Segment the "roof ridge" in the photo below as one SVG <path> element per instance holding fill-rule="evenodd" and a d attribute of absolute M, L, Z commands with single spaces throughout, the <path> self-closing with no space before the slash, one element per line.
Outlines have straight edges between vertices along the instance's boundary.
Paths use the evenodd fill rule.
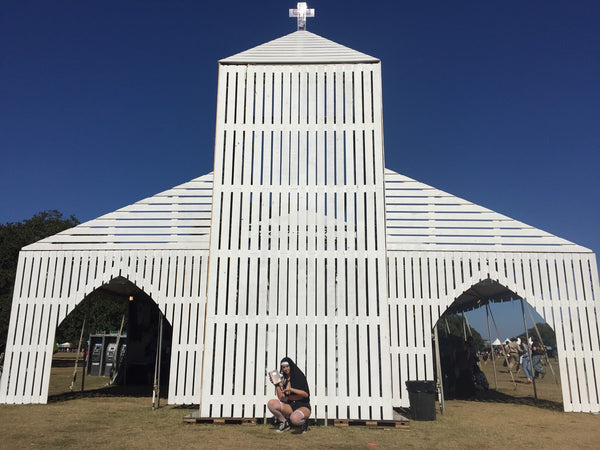
<path fill-rule="evenodd" d="M 355 50 L 306 30 L 299 30 L 220 60 L 220 64 L 278 64 L 289 63 L 293 64 L 328 63 L 378 63 L 379 59 Z"/>

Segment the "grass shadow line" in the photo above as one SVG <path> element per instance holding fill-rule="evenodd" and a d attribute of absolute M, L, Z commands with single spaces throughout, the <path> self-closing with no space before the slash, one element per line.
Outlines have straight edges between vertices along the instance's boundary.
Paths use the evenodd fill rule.
<path fill-rule="evenodd" d="M 152 397 L 152 386 L 146 385 L 127 385 L 123 386 L 119 385 L 114 385 L 112 386 L 107 386 L 95 389 L 86 390 L 82 391 L 78 390 L 70 392 L 65 392 L 48 396 L 48 403 L 53 403 L 66 401 L 85 398 L 120 397 L 132 397 L 137 398 L 148 397 Z"/>

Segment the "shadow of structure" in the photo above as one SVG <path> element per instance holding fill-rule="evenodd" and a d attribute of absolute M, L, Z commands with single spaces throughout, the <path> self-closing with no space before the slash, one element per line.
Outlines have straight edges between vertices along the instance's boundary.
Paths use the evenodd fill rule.
<path fill-rule="evenodd" d="M 146 397 L 151 398 L 153 389 L 151 385 L 147 385 L 116 385 L 103 387 L 96 389 L 85 390 L 84 392 L 79 391 L 65 392 L 48 396 L 48 403 L 52 403 L 72 400 L 86 398 L 117 397 Z"/>
<path fill-rule="evenodd" d="M 513 404 L 526 405 L 556 411 L 564 411 L 563 404 L 564 403 L 551 400 L 536 398 L 532 396 L 513 396 L 493 389 L 489 389 L 484 391 L 478 392 L 476 396 L 469 399 L 466 401 Z"/>

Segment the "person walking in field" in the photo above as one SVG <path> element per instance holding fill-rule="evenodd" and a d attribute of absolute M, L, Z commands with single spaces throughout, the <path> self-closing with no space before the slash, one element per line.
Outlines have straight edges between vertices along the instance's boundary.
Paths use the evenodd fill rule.
<path fill-rule="evenodd" d="M 511 372 L 514 371 L 518 371 L 519 367 L 520 355 L 519 351 L 520 347 L 517 341 L 517 337 L 513 337 L 507 345 L 508 349 L 508 368 Z"/>

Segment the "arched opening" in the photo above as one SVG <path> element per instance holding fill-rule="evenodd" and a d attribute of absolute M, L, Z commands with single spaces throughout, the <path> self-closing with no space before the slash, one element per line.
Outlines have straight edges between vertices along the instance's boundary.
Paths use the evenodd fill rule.
<path fill-rule="evenodd" d="M 434 356 L 436 363 L 436 372 L 443 382 L 443 392 L 446 399 L 460 398 L 523 402 L 527 400 L 562 410 L 562 395 L 554 331 L 536 311 L 517 293 L 496 281 L 489 279 L 484 279 L 465 290 L 440 317 L 433 334 L 438 336 L 440 366 L 437 365 L 438 358 Z M 517 345 L 511 352 L 508 343 L 515 339 Z M 525 365 L 531 370 L 532 374 L 527 376 Z M 514 354 L 515 348 L 520 350 Z M 539 359 L 541 364 L 536 364 Z"/>
<path fill-rule="evenodd" d="M 56 346 L 69 344 L 68 350 L 55 352 L 50 381 L 49 397 L 60 396 L 73 392 L 102 390 L 107 396 L 116 391 L 121 395 L 152 395 L 155 384 L 159 382 L 160 393 L 166 395 L 168 390 L 172 328 L 151 297 L 124 277 L 117 277 L 92 292 L 72 310 L 56 329 Z M 76 352 L 81 345 L 81 353 Z"/>

